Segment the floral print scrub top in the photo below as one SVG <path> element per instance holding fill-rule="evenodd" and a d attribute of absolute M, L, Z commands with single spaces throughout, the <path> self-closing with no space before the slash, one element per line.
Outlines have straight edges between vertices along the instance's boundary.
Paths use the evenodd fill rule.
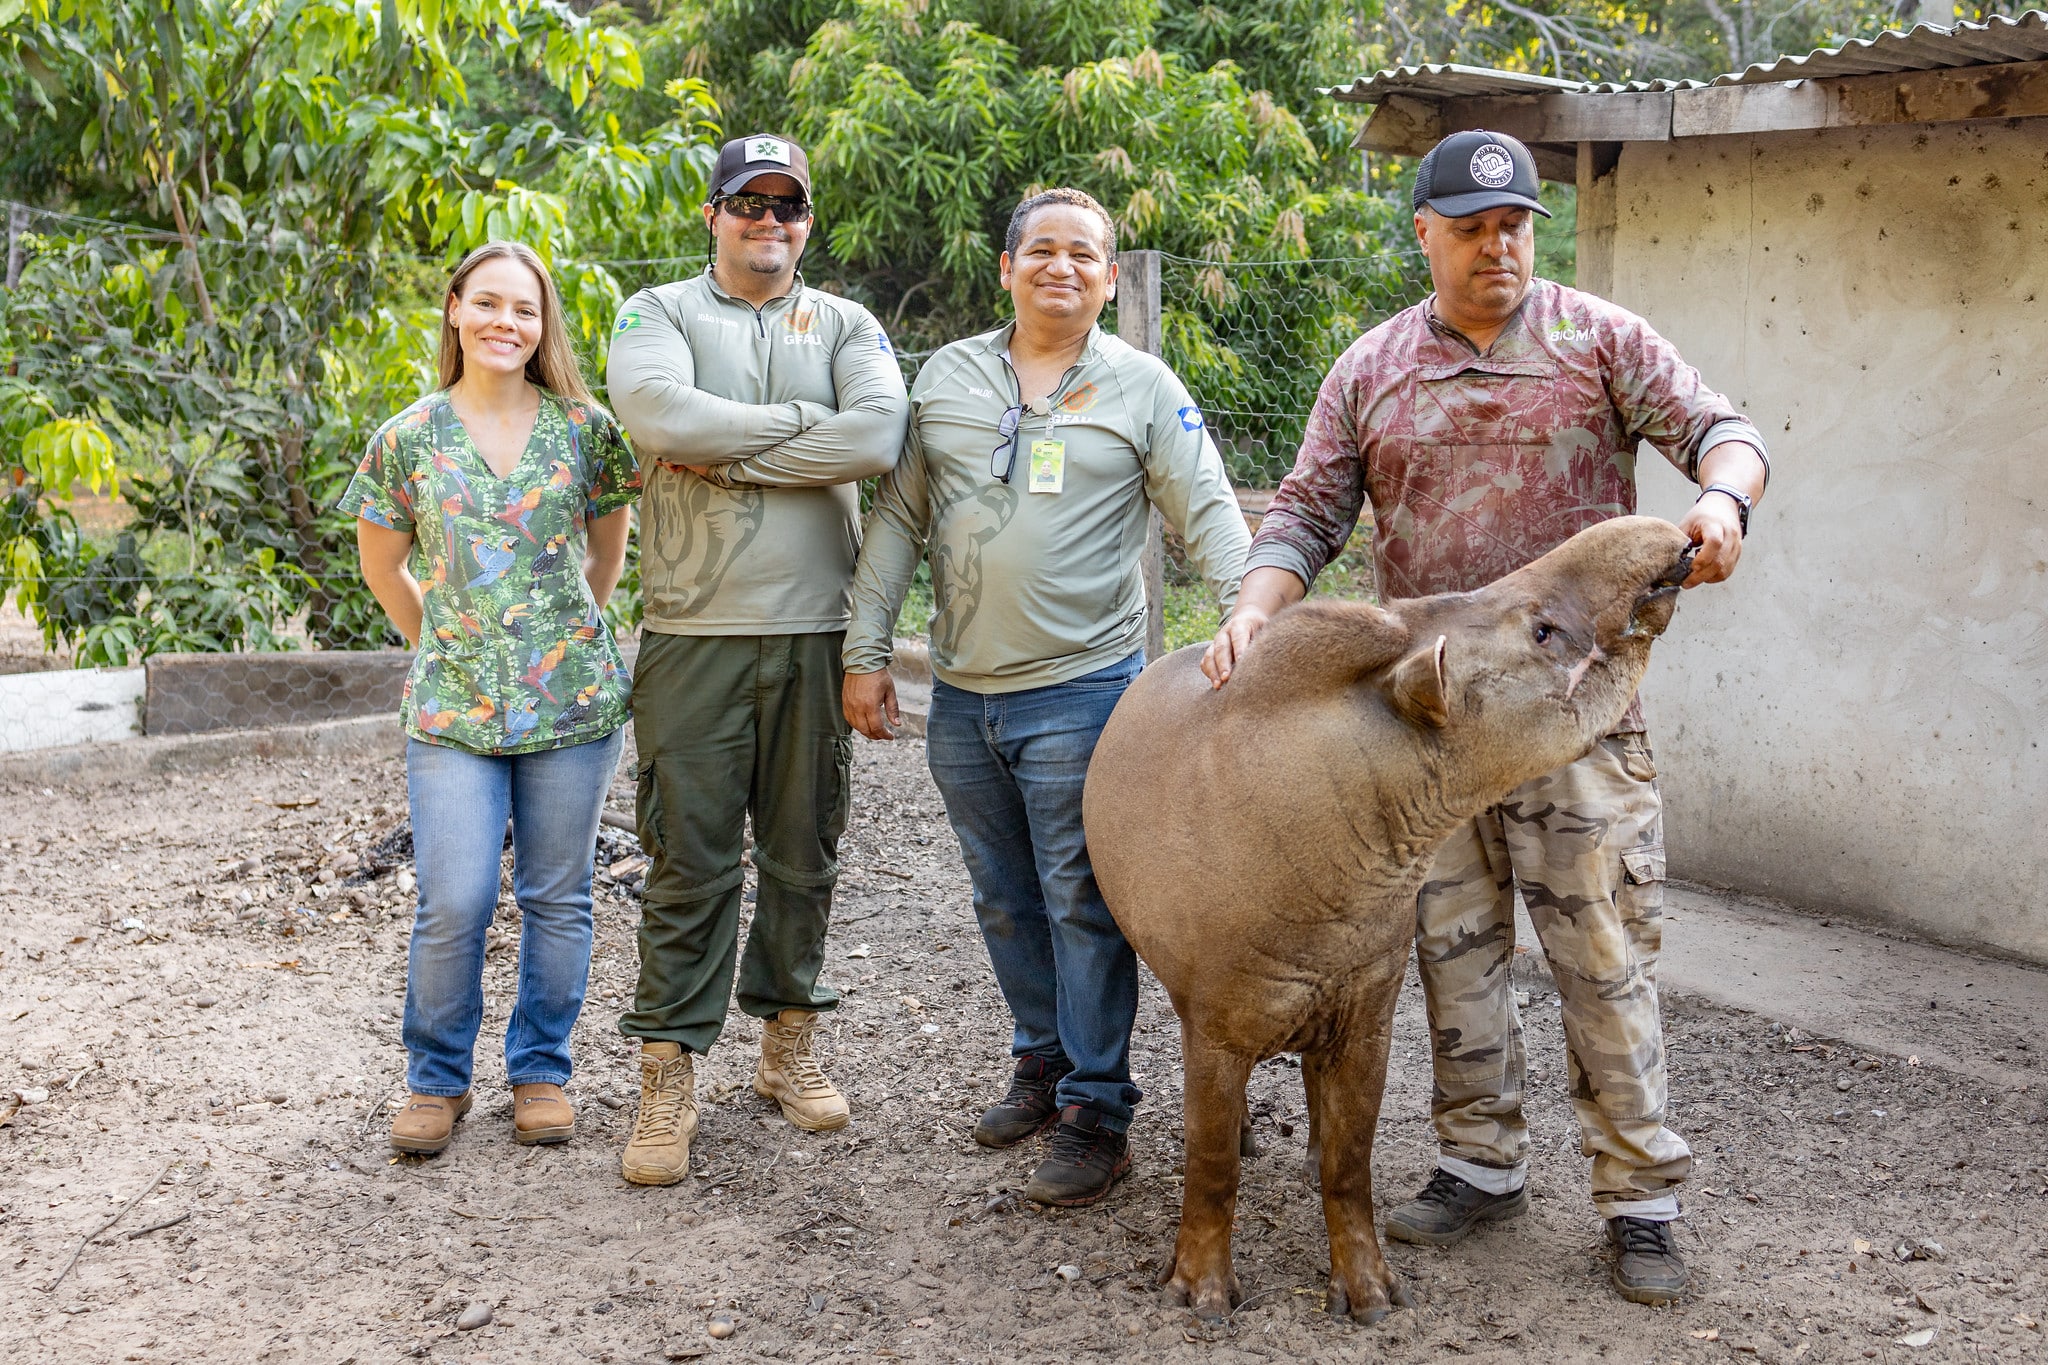
<path fill-rule="evenodd" d="M 568 401 L 545 391 L 528 444 L 507 478 L 492 473 L 457 416 L 447 391 L 437 391 L 412 404 L 377 431 L 340 505 L 358 518 L 414 536 L 411 566 L 424 592 L 420 646 L 406 683 L 401 715 L 411 738 L 485 754 L 510 755 L 593 741 L 610 733 L 627 720 L 630 683 L 617 646 L 583 577 L 587 524 L 636 500 L 640 484 L 636 462 L 616 420 L 596 405 Z"/>

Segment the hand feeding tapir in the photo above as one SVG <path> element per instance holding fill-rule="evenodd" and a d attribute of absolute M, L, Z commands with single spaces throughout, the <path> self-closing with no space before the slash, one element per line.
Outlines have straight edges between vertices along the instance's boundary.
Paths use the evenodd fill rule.
<path fill-rule="evenodd" d="M 1525 782 L 1580 758 L 1621 718 L 1671 617 L 1694 550 L 1683 531 L 1652 517 L 1621 517 L 1590 527 L 1527 566 L 1477 591 L 1386 603 L 1307 602 L 1278 613 L 1218 690 L 1198 671 L 1199 645 L 1176 651 L 1145 671 L 1120 701 L 1096 748 L 1085 787 L 1084 822 L 1096 878 L 1121 930 L 1166 989 L 1181 1019 L 1185 1076 L 1185 1185 L 1179 1234 L 1164 1281 L 1204 1319 L 1225 1316 L 1240 1300 L 1230 1249 L 1248 1076 L 1261 1059 L 1299 1051 L 1330 1246 L 1329 1310 L 1373 1322 L 1407 1298 L 1384 1262 L 1371 1209 L 1370 1154 L 1383 1090 L 1394 1008 L 1414 928 L 1415 901 L 1437 850 L 1455 828 Z"/>

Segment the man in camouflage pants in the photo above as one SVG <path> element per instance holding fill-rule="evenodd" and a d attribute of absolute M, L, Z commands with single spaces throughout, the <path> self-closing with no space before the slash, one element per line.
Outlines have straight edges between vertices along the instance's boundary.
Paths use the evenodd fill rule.
<path fill-rule="evenodd" d="M 1429 260 L 1435 295 L 1362 336 L 1325 378 L 1297 459 L 1256 536 L 1236 610 L 1202 664 L 1219 687 L 1273 612 L 1301 598 L 1371 504 L 1379 592 L 1388 599 L 1475 589 L 1537 558 L 1587 525 L 1635 510 L 1634 451 L 1645 441 L 1704 489 L 1681 525 L 1699 547 L 1686 587 L 1726 579 L 1738 560 L 1749 509 L 1769 475 L 1761 434 L 1642 320 L 1598 298 L 1532 276 L 1537 178 L 1528 150 L 1507 136 L 1477 130 L 1449 136 L 1421 162 L 1414 194 L 1416 232 Z M 1660 942 L 1665 855 L 1654 763 L 1636 702 L 1622 721 L 1581 760 L 1526 785 L 1452 835 L 1419 897 L 1416 945 L 1433 1037 L 1438 1170 L 1418 1196 L 1387 1215 L 1387 1234 L 1403 1241 L 1449 1246 L 1482 1221 L 1512 1217 L 1525 1209 L 1524 1045 L 1509 973 L 1518 887 L 1559 988 L 1582 1151 L 1592 1159 L 1592 1195 L 1616 1249 L 1613 1282 L 1626 1299 L 1668 1304 L 1688 1283 L 1671 1228 L 1692 1156 L 1665 1123 L 1666 1077 L 1654 973 Z"/>

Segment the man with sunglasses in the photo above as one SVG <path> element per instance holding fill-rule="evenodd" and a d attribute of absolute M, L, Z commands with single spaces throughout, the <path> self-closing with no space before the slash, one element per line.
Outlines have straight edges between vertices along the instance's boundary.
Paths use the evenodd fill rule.
<path fill-rule="evenodd" d="M 911 430 L 901 459 L 877 491 L 856 573 L 844 692 L 848 722 L 872 739 L 891 739 L 899 719 L 888 667 L 893 626 L 920 556 L 929 553 L 935 602 L 930 645 L 935 678 L 926 754 L 971 875 L 976 913 L 998 981 L 1015 1019 L 1013 1083 L 974 1129 L 982 1145 L 1007 1148 L 1056 1123 L 1051 1149 L 1022 1192 L 1032 1200 L 1061 1207 L 1094 1203 L 1129 1169 L 1127 1129 L 1140 1094 L 1128 1067 L 1137 993 L 1136 961 L 1098 893 L 1082 835 L 1082 788 L 1091 753 L 1115 703 L 1142 665 L 1147 610 L 1139 565 L 1150 505 L 1185 533 L 1190 558 L 1228 611 L 1250 540 L 1220 457 L 1183 385 L 1162 362 L 1102 333 L 1097 322 L 1116 280 L 1114 225 L 1099 203 L 1077 190 L 1055 189 L 1025 199 L 1011 216 L 999 270 L 1015 306 L 1015 322 L 942 349 L 925 364 L 913 389 Z"/>
<path fill-rule="evenodd" d="M 850 740 L 840 705 L 841 655 L 858 534 L 857 481 L 890 470 L 901 446 L 908 408 L 899 365 L 875 317 L 855 302 L 806 288 L 797 269 L 813 224 L 807 156 L 795 142 L 773 134 L 728 141 L 717 156 L 704 213 L 714 257 L 701 276 L 637 292 L 616 320 L 608 365 L 609 396 L 641 456 L 644 483 L 640 567 L 645 626 L 632 687 L 640 838 L 652 861 L 643 886 L 639 986 L 619 1029 L 641 1040 L 641 1104 L 621 1165 L 628 1182 L 663 1186 L 683 1179 L 696 1123 L 693 1064 L 719 1036 L 734 989 L 748 820 L 757 885 L 752 926 L 736 972 L 739 1008 L 763 1021 L 755 1090 L 776 1100 L 789 1122 L 813 1132 L 844 1126 L 850 1110 L 817 1062 L 812 1042 L 819 1015 L 838 999 L 818 981 L 848 797 Z"/>
<path fill-rule="evenodd" d="M 1364 514 L 1371 519 L 1379 590 L 1390 599 L 1475 589 L 1532 561 L 1588 525 L 1634 511 L 1636 451 L 1645 442 L 1704 490 L 1679 524 L 1699 546 L 1686 587 L 1726 580 L 1740 559 L 1749 512 L 1769 474 L 1762 434 L 1644 321 L 1609 302 L 1533 276 L 1538 180 L 1533 156 L 1516 138 L 1476 129 L 1448 136 L 1421 161 L 1413 194 L 1414 226 L 1436 292 L 1365 334 L 1339 358 L 1322 385 L 1296 462 L 1260 525 L 1238 611 L 1215 638 L 1201 666 L 1220 687 L 1271 615 L 1301 598 Z M 1418 900 L 1415 944 L 1434 1045 L 1436 1171 L 1418 1196 L 1390 1210 L 1382 1225 L 1393 1239 L 1442 1247 L 1525 1210 L 1529 1132 L 1523 1115 L 1524 1045 L 1510 974 L 1518 888 L 1559 991 L 1573 1105 L 1594 1199 L 1615 1250 L 1610 1279 L 1623 1298 L 1652 1305 L 1673 1302 L 1689 1282 L 1673 1227 L 1692 1154 L 1666 1123 L 1666 1072 L 1655 978 L 1666 862 L 1655 761 L 1634 701 L 1615 730 L 1578 761 L 1526 785 L 1458 830 L 1440 852 Z"/>

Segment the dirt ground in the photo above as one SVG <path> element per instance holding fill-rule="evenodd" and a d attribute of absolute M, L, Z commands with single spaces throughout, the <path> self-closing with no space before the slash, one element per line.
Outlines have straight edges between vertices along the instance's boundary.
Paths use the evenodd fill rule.
<path fill-rule="evenodd" d="M 847 998 L 824 1032 L 828 1069 L 850 1094 L 856 1121 L 840 1134 L 801 1135 L 748 1089 L 759 1026 L 739 1015 L 699 1073 L 704 1108 L 693 1179 L 668 1190 L 630 1188 L 617 1175 L 637 1082 L 632 1047 L 613 1028 L 635 971 L 632 845 L 607 830 L 598 932 L 590 1000 L 575 1036 L 579 1137 L 546 1150 L 513 1145 L 499 1053 L 519 927 L 507 908 L 491 955 L 477 1106 L 442 1157 L 393 1159 L 382 1139 L 404 1072 L 397 1032 L 410 904 L 402 851 L 403 772 L 396 758 L 309 766 L 251 763 L 136 782 L 0 792 L 0 1294 L 0 1355 L 9 1361 L 446 1361 L 1312 1359 L 1671 1362 L 2048 1359 L 2048 1096 L 1843 1048 L 1752 1015 L 1667 1004 L 1676 1125 L 1699 1153 L 1681 1237 L 1698 1290 L 1670 1311 L 1619 1302 L 1568 1113 L 1555 994 L 1524 969 L 1534 1088 L 1532 1211 L 1447 1251 L 1389 1248 L 1421 1303 L 1368 1330 L 1321 1312 L 1325 1251 L 1317 1198 L 1304 1181 L 1300 1075 L 1282 1058 L 1256 1072 L 1252 1093 L 1264 1155 L 1248 1164 L 1236 1253 L 1249 1300 L 1224 1327 L 1201 1328 L 1151 1283 L 1178 1216 L 1178 1027 L 1149 981 L 1135 1049 L 1143 1104 L 1132 1175 L 1104 1207 L 1048 1213 L 1013 1198 L 1038 1151 L 983 1152 L 966 1134 L 1007 1073 L 1007 1025 L 969 910 L 968 887 L 915 740 L 856 749 L 857 792 L 827 973 Z M 1425 1028 L 1412 984 L 1404 1000 L 1374 1167 L 1382 1208 L 1413 1191 L 1431 1167 Z M 491 1306 L 490 1324 L 462 1332 L 455 1319 L 472 1303 Z M 737 1326 L 726 1340 L 706 1331 L 717 1314 Z"/>

